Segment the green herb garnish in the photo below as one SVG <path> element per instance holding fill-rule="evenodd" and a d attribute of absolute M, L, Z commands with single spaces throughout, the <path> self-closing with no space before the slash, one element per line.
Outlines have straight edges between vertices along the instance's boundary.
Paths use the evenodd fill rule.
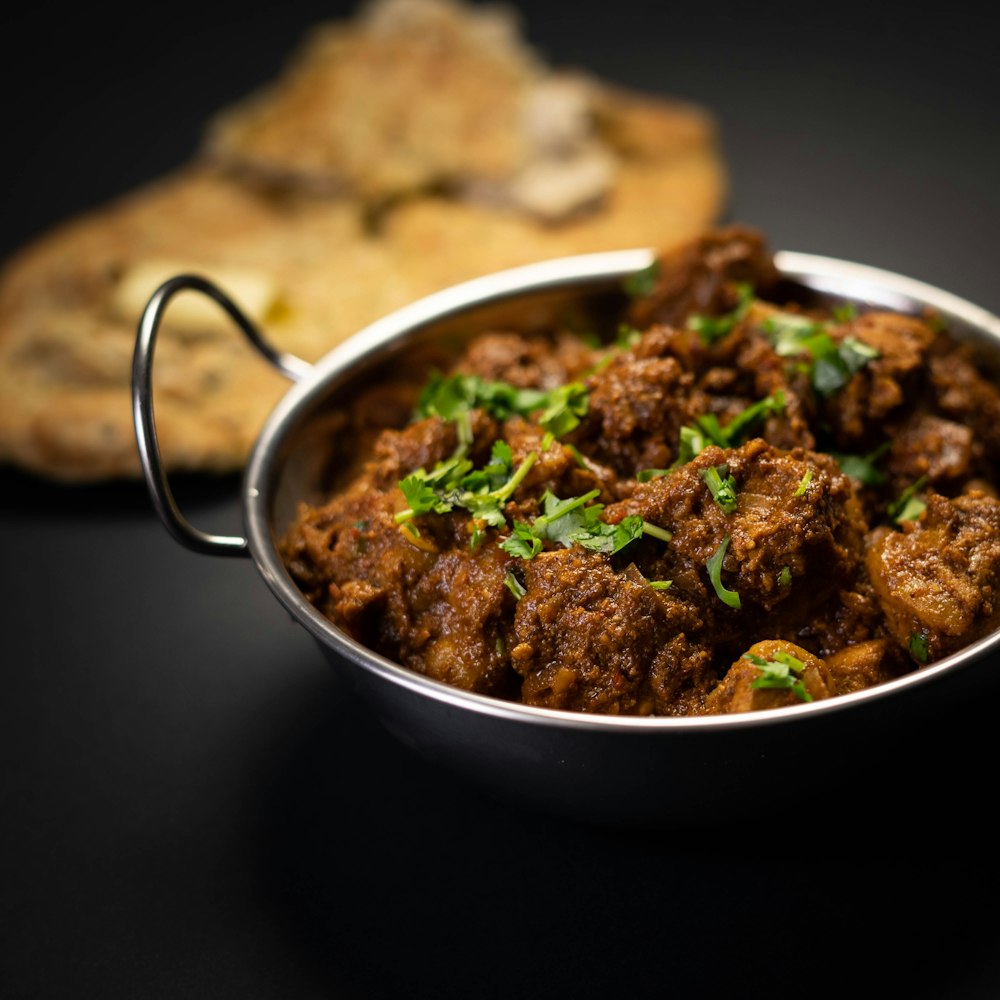
<path fill-rule="evenodd" d="M 811 363 L 807 368 L 813 388 L 821 396 L 828 397 L 843 387 L 865 364 L 880 356 L 876 349 L 854 337 L 847 337 L 839 343 L 828 333 L 827 324 L 794 314 L 779 313 L 768 317 L 762 324 L 762 330 L 770 339 L 776 353 L 783 357 L 809 356 Z"/>
<path fill-rule="evenodd" d="M 726 589 L 721 580 L 722 564 L 731 540 L 728 533 L 714 554 L 707 560 L 706 565 L 711 582 L 719 599 L 732 608 L 739 610 L 741 606 L 740 596 L 737 592 Z"/>
<path fill-rule="evenodd" d="M 729 467 L 727 463 L 719 466 L 701 470 L 701 476 L 705 482 L 715 501 L 727 515 L 735 512 L 737 505 L 737 486 L 735 480 L 729 473 Z"/>
<path fill-rule="evenodd" d="M 640 470 L 636 473 L 636 480 L 640 483 L 645 483 L 650 481 L 655 478 L 659 478 L 665 476 L 669 473 L 670 469 L 661 469 L 652 468 Z"/>
<path fill-rule="evenodd" d="M 468 415 L 474 409 L 482 409 L 498 420 L 504 420 L 514 415 L 530 418 L 538 414 L 537 420 L 544 429 L 558 437 L 577 426 L 588 409 L 589 395 L 582 383 L 572 383 L 549 390 L 521 388 L 500 380 L 488 380 L 472 375 L 458 374 L 447 376 L 434 372 L 421 392 L 414 415 L 419 418 L 435 415 L 458 425 L 460 441 L 466 443 L 471 440 Z"/>
<path fill-rule="evenodd" d="M 897 499 L 888 505 L 887 512 L 894 523 L 900 524 L 904 521 L 912 521 L 917 520 L 926 508 L 926 503 L 915 495 L 925 486 L 927 479 L 926 475 L 922 477 L 905 489 Z"/>
<path fill-rule="evenodd" d="M 522 584 L 517 579 L 511 571 L 507 571 L 504 578 L 504 584 L 517 600 L 519 600 L 526 595 L 526 590 Z"/>
<path fill-rule="evenodd" d="M 629 324 L 621 323 L 618 328 L 616 338 L 616 345 L 620 350 L 625 351 L 629 350 L 636 346 L 641 339 L 642 335 L 641 331 Z"/>
<path fill-rule="evenodd" d="M 886 478 L 885 474 L 875 465 L 890 447 L 890 442 L 885 442 L 865 456 L 852 455 L 837 453 L 830 453 L 843 473 L 867 486 L 877 486 L 882 484 Z"/>
<path fill-rule="evenodd" d="M 501 548 L 518 558 L 531 559 L 541 551 L 545 541 L 555 542 L 568 548 L 578 544 L 586 550 L 614 554 L 643 535 L 646 524 L 639 515 L 630 515 L 617 524 L 609 524 L 600 519 L 605 505 L 590 502 L 599 495 L 599 490 L 594 490 L 575 498 L 561 499 L 548 491 L 542 497 L 543 512 L 530 525 L 524 522 L 516 522 L 510 536 L 501 543 Z"/>
<path fill-rule="evenodd" d="M 921 664 L 926 664 L 928 657 L 928 639 L 923 633 L 913 632 L 909 638 L 909 651 L 914 660 Z"/>
<path fill-rule="evenodd" d="M 688 425 L 680 429 L 678 455 L 669 471 L 689 462 L 710 444 L 725 448 L 732 448 L 741 444 L 755 424 L 768 416 L 783 412 L 785 403 L 784 392 L 779 391 L 747 406 L 723 428 L 714 412 L 697 417 L 694 426 Z"/>
<path fill-rule="evenodd" d="M 546 396 L 544 408 L 538 417 L 539 424 L 549 433 L 558 438 L 563 436 L 578 426 L 587 412 L 589 403 L 589 393 L 581 383 L 571 383 L 550 391 Z"/>
<path fill-rule="evenodd" d="M 822 396 L 827 397 L 844 387 L 850 380 L 864 365 L 880 356 L 878 351 L 856 338 L 847 337 L 832 350 L 815 357 L 811 378 L 814 389 Z"/>
<path fill-rule="evenodd" d="M 794 493 L 796 497 L 804 495 L 813 477 L 813 471 L 810 467 L 803 475 Z"/>
<path fill-rule="evenodd" d="M 757 666 L 760 671 L 760 676 L 751 681 L 750 686 L 755 689 L 776 689 L 791 690 L 804 702 L 813 701 L 812 697 L 806 689 L 800 677 L 806 667 L 800 660 L 784 650 L 778 650 L 767 660 L 755 654 L 747 653 L 742 657 Z"/>
<path fill-rule="evenodd" d="M 730 333 L 736 325 L 747 313 L 753 300 L 754 293 L 753 286 L 748 283 L 741 282 L 735 285 L 738 298 L 737 305 L 727 313 L 717 316 L 694 314 L 688 318 L 687 327 L 697 333 L 703 344 L 710 346 Z"/>
<path fill-rule="evenodd" d="M 623 282 L 623 291 L 631 298 L 639 298 L 650 295 L 654 290 L 660 273 L 661 265 L 659 260 L 655 260 L 645 267 L 627 276 Z"/>
<path fill-rule="evenodd" d="M 833 319 L 838 323 L 848 323 L 857 317 L 858 313 L 857 306 L 853 303 L 843 303 L 834 307 L 832 311 Z"/>
<path fill-rule="evenodd" d="M 401 525 L 421 516 L 448 513 L 457 508 L 465 509 L 477 520 L 498 528 L 506 527 L 506 519 L 502 509 L 537 459 L 537 452 L 529 453 L 515 471 L 512 467 L 512 452 L 505 441 L 496 441 L 493 447 L 489 463 L 482 469 L 475 469 L 467 458 L 456 456 L 439 463 L 430 471 L 419 469 L 398 483 L 409 506 L 395 515 L 396 522 Z M 480 541 L 474 537 L 474 545 Z"/>

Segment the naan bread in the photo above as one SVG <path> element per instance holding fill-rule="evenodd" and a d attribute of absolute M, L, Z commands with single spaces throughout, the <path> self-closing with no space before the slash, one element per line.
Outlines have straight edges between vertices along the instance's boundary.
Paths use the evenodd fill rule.
<path fill-rule="evenodd" d="M 508 16 L 446 0 L 380 0 L 352 22 L 318 28 L 278 81 L 209 121 L 203 150 L 186 166 L 60 227 L 15 255 L 0 271 L 0 459 L 56 479 L 90 481 L 139 474 L 129 395 L 131 357 L 140 310 L 161 280 L 181 271 L 201 273 L 228 290 L 275 346 L 311 360 L 384 314 L 439 288 L 498 269 L 565 254 L 676 243 L 715 223 L 725 197 L 725 175 L 710 114 L 696 107 L 549 70 L 519 40 Z M 154 367 L 156 421 L 165 461 L 170 470 L 231 471 L 242 466 L 263 421 L 289 384 L 263 361 L 216 308 L 185 292 L 172 303 L 163 322 Z"/>

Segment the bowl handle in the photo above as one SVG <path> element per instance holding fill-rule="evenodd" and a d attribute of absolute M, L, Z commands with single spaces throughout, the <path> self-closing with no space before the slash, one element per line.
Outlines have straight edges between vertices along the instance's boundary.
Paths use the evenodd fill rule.
<path fill-rule="evenodd" d="M 132 366 L 132 407 L 138 450 L 144 478 L 156 511 L 170 534 L 185 547 L 201 553 L 244 556 L 248 554 L 248 541 L 240 536 L 213 535 L 193 527 L 180 512 L 169 486 L 158 443 L 152 404 L 152 368 L 153 350 L 161 319 L 170 299 L 183 289 L 197 291 L 214 300 L 230 317 L 256 349 L 273 365 L 293 381 L 310 371 L 311 365 L 294 355 L 277 351 L 266 342 L 256 328 L 226 294 L 210 281 L 194 274 L 184 274 L 169 279 L 158 288 L 147 303 L 139 322 Z"/>

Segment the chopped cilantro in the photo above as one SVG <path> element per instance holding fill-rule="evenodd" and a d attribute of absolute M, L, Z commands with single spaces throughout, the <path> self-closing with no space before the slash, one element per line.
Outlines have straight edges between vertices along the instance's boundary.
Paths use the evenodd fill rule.
<path fill-rule="evenodd" d="M 729 467 L 727 463 L 716 467 L 711 467 L 701 470 L 701 475 L 714 499 L 721 509 L 727 514 L 735 512 L 737 505 L 736 484 L 735 480 L 729 473 Z"/>
<path fill-rule="evenodd" d="M 776 353 L 783 357 L 809 356 L 811 363 L 807 368 L 813 388 L 820 396 L 827 397 L 844 387 L 855 373 L 880 354 L 876 349 L 856 338 L 848 336 L 839 343 L 828 333 L 826 324 L 795 314 L 776 313 L 766 319 L 761 327 L 771 341 Z"/>
<path fill-rule="evenodd" d="M 717 443 L 697 426 L 686 425 L 681 428 L 679 434 L 679 444 L 677 457 L 668 471 L 688 463 L 710 444 Z"/>
<path fill-rule="evenodd" d="M 661 265 L 659 260 L 654 260 L 651 264 L 627 276 L 623 283 L 623 291 L 631 298 L 639 298 L 650 295 L 655 288 L 660 273 Z"/>
<path fill-rule="evenodd" d="M 812 373 L 812 385 L 821 396 L 829 396 L 843 387 L 864 365 L 880 356 L 878 351 L 856 338 L 847 337 L 834 349 L 816 357 Z"/>
<path fill-rule="evenodd" d="M 636 473 L 636 480 L 640 483 L 645 483 L 650 481 L 655 478 L 663 477 L 669 473 L 670 469 L 662 469 L 650 468 L 641 470 Z"/>
<path fill-rule="evenodd" d="M 836 343 L 826 330 L 823 323 L 798 314 L 790 313 L 775 313 L 765 319 L 761 328 L 771 341 L 775 351 L 780 357 L 797 357 L 803 354 L 807 354 L 815 358 L 836 349 Z"/>
<path fill-rule="evenodd" d="M 761 399 L 745 408 L 732 419 L 722 431 L 725 446 L 734 447 L 743 441 L 752 427 L 762 420 L 771 415 L 783 413 L 785 404 L 784 393 L 780 390 L 775 393 Z"/>
<path fill-rule="evenodd" d="M 501 543 L 501 548 L 518 558 L 531 559 L 541 551 L 545 541 L 555 542 L 567 548 L 578 545 L 588 550 L 611 554 L 617 553 L 647 532 L 668 541 L 672 537 L 669 532 L 648 523 L 637 515 L 629 515 L 617 524 L 610 524 L 600 519 L 605 505 L 591 502 L 600 493 L 597 489 L 577 497 L 562 500 L 547 490 L 542 499 L 543 512 L 530 523 L 516 522 L 510 536 Z"/>
<path fill-rule="evenodd" d="M 755 654 L 747 653 L 742 657 L 758 667 L 760 675 L 752 681 L 750 686 L 755 689 L 774 689 L 791 690 L 804 702 L 812 701 L 812 697 L 806 689 L 801 679 L 805 666 L 800 660 L 784 650 L 778 650 L 767 660 Z"/>
<path fill-rule="evenodd" d="M 650 580 L 646 582 L 652 589 L 661 591 L 669 589 L 672 585 L 672 580 Z"/>
<path fill-rule="evenodd" d="M 857 306 L 853 303 L 843 303 L 834 307 L 832 311 L 833 320 L 838 323 L 848 323 L 857 317 L 858 313 Z"/>
<path fill-rule="evenodd" d="M 730 333 L 748 311 L 753 300 L 754 291 L 752 285 L 743 282 L 735 284 L 738 298 L 737 305 L 730 311 L 719 316 L 711 316 L 700 314 L 693 314 L 688 318 L 687 327 L 697 333 L 703 344 L 710 346 Z"/>
<path fill-rule="evenodd" d="M 619 349 L 624 351 L 629 350 L 638 344 L 642 336 L 641 331 L 629 324 L 621 323 L 618 328 L 616 338 L 616 345 Z"/>
<path fill-rule="evenodd" d="M 779 586 L 786 586 L 790 585 L 792 578 L 792 573 L 790 567 L 786 565 L 782 567 L 779 576 Z"/>
<path fill-rule="evenodd" d="M 803 475 L 794 493 L 796 497 L 804 495 L 813 477 L 813 471 L 810 467 Z"/>
<path fill-rule="evenodd" d="M 600 493 L 597 489 L 580 496 L 562 500 L 547 490 L 542 498 L 543 512 L 529 525 L 523 522 L 515 523 L 512 533 L 501 545 L 504 550 L 517 557 L 531 559 L 540 552 L 544 541 L 556 542 L 568 548 L 576 544 L 588 550 L 614 554 L 643 534 L 645 523 L 638 515 L 627 516 L 619 524 L 608 524 L 600 519 L 605 505 L 590 502 Z"/>
<path fill-rule="evenodd" d="M 738 414 L 723 428 L 714 412 L 696 417 L 696 426 L 687 425 L 680 429 L 680 440 L 677 457 L 672 465 L 671 470 L 690 461 L 710 444 L 725 448 L 732 448 L 741 444 L 754 425 L 767 416 L 783 412 L 785 403 L 784 393 L 780 390 L 748 406 Z"/>
<path fill-rule="evenodd" d="M 522 522 L 515 522 L 510 536 L 501 543 L 500 547 L 511 555 L 523 559 L 531 559 L 541 551 L 542 545 L 541 539 L 534 534 L 529 526 Z"/>
<path fill-rule="evenodd" d="M 900 524 L 904 521 L 912 521 L 917 520 L 926 508 L 926 503 L 916 495 L 926 484 L 926 476 L 922 476 L 915 482 L 905 489 L 897 499 L 888 505 L 887 512 L 894 523 Z"/>
<path fill-rule="evenodd" d="M 671 531 L 644 520 L 642 522 L 642 533 L 659 539 L 665 542 L 671 541 L 673 536 Z"/>
<path fill-rule="evenodd" d="M 831 453 L 843 473 L 867 486 L 877 486 L 882 484 L 887 476 L 875 465 L 890 446 L 888 440 L 865 456 L 851 455 L 839 453 Z"/>
<path fill-rule="evenodd" d="M 548 432 L 558 438 L 577 427 L 587 412 L 589 401 L 589 393 L 582 383 L 571 383 L 554 389 L 547 394 L 544 409 L 538 417 L 539 424 Z"/>
<path fill-rule="evenodd" d="M 458 423 L 460 440 L 467 444 L 466 435 L 470 440 L 468 415 L 472 409 L 482 409 L 498 420 L 504 420 L 515 414 L 529 418 L 537 414 L 541 427 L 558 437 L 577 426 L 588 409 L 589 395 L 582 383 L 573 383 L 548 390 L 521 388 L 500 380 L 491 381 L 472 375 L 458 374 L 446 376 L 434 371 L 420 394 L 415 413 L 418 418 L 436 415 L 442 419 Z"/>
<path fill-rule="evenodd" d="M 741 606 L 741 599 L 737 592 L 726 589 L 721 580 L 722 564 L 731 540 L 728 533 L 713 555 L 707 560 L 706 565 L 711 582 L 719 599 L 732 608 L 739 610 Z"/>
<path fill-rule="evenodd" d="M 526 595 L 526 590 L 522 584 L 518 580 L 511 571 L 507 571 L 504 578 L 504 584 L 517 600 L 519 600 Z"/>
<path fill-rule="evenodd" d="M 909 636 L 909 651 L 914 660 L 921 664 L 925 664 L 928 659 L 928 640 L 925 634 L 914 632 Z"/>
<path fill-rule="evenodd" d="M 519 485 L 538 457 L 536 452 L 529 453 L 516 469 L 512 469 L 512 452 L 507 442 L 499 441 L 494 444 L 489 463 L 482 469 L 475 469 L 467 458 L 456 456 L 439 463 L 430 471 L 419 469 L 398 483 L 409 506 L 395 515 L 396 522 L 402 524 L 424 515 L 449 513 L 457 507 L 467 510 L 474 518 L 490 526 L 501 528 L 507 524 L 502 507 Z"/>
<path fill-rule="evenodd" d="M 422 477 L 418 474 L 414 474 L 399 481 L 399 486 L 409 506 L 408 510 L 396 515 L 398 524 L 415 516 L 420 516 L 430 513 L 446 513 L 452 509 L 452 504 L 438 495 L 436 491 L 428 484 L 427 479 Z"/>

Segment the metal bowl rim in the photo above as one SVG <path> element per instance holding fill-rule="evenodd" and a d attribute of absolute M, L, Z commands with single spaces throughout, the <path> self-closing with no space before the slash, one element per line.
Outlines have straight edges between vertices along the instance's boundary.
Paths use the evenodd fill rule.
<path fill-rule="evenodd" d="M 252 451 L 243 479 L 243 509 L 249 551 L 264 581 L 293 618 L 323 646 L 383 682 L 461 710 L 525 724 L 573 730 L 643 733 L 691 733 L 797 724 L 822 716 L 850 712 L 860 705 L 888 699 L 899 692 L 926 686 L 942 675 L 968 666 L 1000 647 L 1000 630 L 933 664 L 877 686 L 823 700 L 755 712 L 690 717 L 603 715 L 536 707 L 466 691 L 416 673 L 361 645 L 334 626 L 305 599 L 285 570 L 272 539 L 269 508 L 272 467 L 281 439 L 302 408 L 324 391 L 326 383 L 390 343 L 431 322 L 477 307 L 523 294 L 565 287 L 610 284 L 650 265 L 656 250 L 641 248 L 569 256 L 504 270 L 441 290 L 385 316 L 352 335 L 318 361 L 309 373 L 291 387 L 269 416 Z M 978 306 L 930 284 L 873 266 L 830 257 L 781 249 L 773 257 L 781 274 L 823 292 L 859 299 L 874 294 L 879 305 L 901 309 L 928 306 L 960 320 L 1000 344 L 1000 318 Z"/>

